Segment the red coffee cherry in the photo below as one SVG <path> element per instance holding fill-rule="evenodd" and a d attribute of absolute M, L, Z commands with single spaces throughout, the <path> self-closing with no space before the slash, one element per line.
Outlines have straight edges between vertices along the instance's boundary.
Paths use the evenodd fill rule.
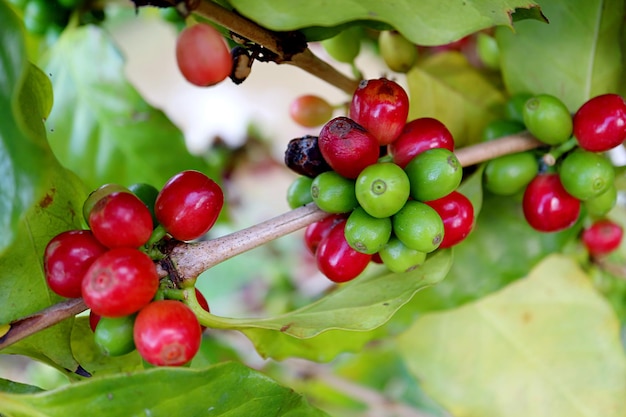
<path fill-rule="evenodd" d="M 572 226 L 578 219 L 580 212 L 581 202 L 567 192 L 563 186 L 557 173 L 538 174 L 528 185 L 524 193 L 523 200 L 523 211 L 526 219 L 531 226 L 535 229 L 542 232 L 554 232 L 566 229 Z"/>
<path fill-rule="evenodd" d="M 134 340 L 137 351 L 149 363 L 156 366 L 178 366 L 183 365 L 191 360 L 199 350 L 202 336 L 201 327 L 195 315 L 184 303 L 173 300 L 161 300 L 152 302 L 140 310 L 136 318 L 134 326 Z"/>
<path fill-rule="evenodd" d="M 573 117 L 573 134 L 577 139 L 580 146 L 587 151 L 596 152 L 603 152 L 611 149 L 623 143 L 626 138 L 626 103 L 622 97 L 616 94 L 604 94 L 590 99 L 580 107 Z"/>
<path fill-rule="evenodd" d="M 49 241 L 44 252 L 44 268 L 46 281 L 51 290 L 62 297 L 77 298 L 81 296 L 81 288 L 83 279 L 91 264 L 108 249 L 98 241 L 89 230 L 71 230 L 59 234 Z"/>
<path fill-rule="evenodd" d="M 197 239 L 208 231 L 215 223 L 224 204 L 224 195 L 218 184 L 201 172 L 192 170 L 188 170 L 177 174 L 168 180 L 161 190 L 155 202 L 155 214 L 160 224 L 176 239 L 184 241 Z"/>
<path fill-rule="evenodd" d="M 454 152 L 454 140 L 452 135 L 445 125 L 437 119 L 425 117 L 412 120 L 406 123 L 397 139 L 393 142 L 389 144 L 389 152 L 392 156 L 395 163 L 403 168 L 418 154 L 433 148 L 444 148 Z"/>
<path fill-rule="evenodd" d="M 623 230 L 622 226 L 608 219 L 604 219 L 596 221 L 582 232 L 582 242 L 592 256 L 599 256 L 608 254 L 614 251 L 620 246 L 623 236 Z"/>
<path fill-rule="evenodd" d="M 444 236 L 439 248 L 445 248 L 453 246 L 464 240 L 472 230 L 474 226 L 474 210 L 471 201 L 464 195 L 456 191 L 454 191 L 446 196 L 436 200 L 427 201 L 426 204 L 433 208 L 441 216 L 444 226 Z"/>
<path fill-rule="evenodd" d="M 333 119 L 324 125 L 319 134 L 318 143 L 321 153 L 332 169 L 342 176 L 352 179 L 356 179 L 361 171 L 366 167 L 377 162 L 380 152 L 378 143 L 374 137 L 365 129 L 357 123 L 349 118 L 341 116 Z"/>
<path fill-rule="evenodd" d="M 229 49 L 223 36 L 213 26 L 199 23 L 185 28 L 180 32 L 176 44 L 176 58 L 178 66 L 183 76 L 191 83 L 198 86 L 209 86 L 214 85 L 222 81 L 231 74 L 233 64 Z"/>
<path fill-rule="evenodd" d="M 319 221 L 313 223 L 306 227 L 304 234 L 305 245 L 314 256 L 320 243 L 337 224 L 346 220 L 349 214 L 345 213 L 333 214 Z"/>
<path fill-rule="evenodd" d="M 349 111 L 349 117 L 369 131 L 376 139 L 381 146 L 391 143 L 399 136 L 407 120 L 409 109 L 409 99 L 405 90 L 398 84 L 393 81 L 383 78 L 378 79 L 365 80 L 360 83 L 352 98 Z"/>

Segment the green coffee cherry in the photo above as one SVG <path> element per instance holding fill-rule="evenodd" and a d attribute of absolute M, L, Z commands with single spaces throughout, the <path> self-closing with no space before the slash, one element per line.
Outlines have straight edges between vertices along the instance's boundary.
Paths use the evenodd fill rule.
<path fill-rule="evenodd" d="M 581 200 L 586 200 L 597 196 L 605 192 L 613 185 L 615 176 L 615 171 L 613 166 L 609 160 L 602 155 L 580 149 L 567 155 L 561 163 L 559 173 L 562 184 L 566 191 L 573 196 Z"/>
<path fill-rule="evenodd" d="M 483 129 L 482 136 L 482 141 L 489 141 L 513 134 L 519 133 L 525 130 L 525 126 L 521 123 L 513 120 L 505 119 L 496 119 L 491 122 Z"/>
<path fill-rule="evenodd" d="M 603 217 L 609 213 L 615 206 L 617 201 L 617 189 L 613 183 L 606 191 L 599 195 L 588 199 L 583 202 L 585 208 L 590 216 L 599 217 Z"/>
<path fill-rule="evenodd" d="M 374 217 L 381 218 L 389 217 L 396 213 L 403 207 L 409 196 L 411 186 L 407 175 L 404 170 L 394 163 L 388 162 L 384 162 L 371 165 L 367 167 L 361 172 L 357 178 L 355 188 L 356 197 L 359 203 L 365 210 L 369 214 Z"/>
<path fill-rule="evenodd" d="M 523 111 L 525 104 L 533 95 L 529 93 L 518 93 L 513 95 L 505 102 L 504 107 L 504 116 L 505 118 L 519 123 L 524 124 Z"/>
<path fill-rule="evenodd" d="M 320 209 L 329 213 L 345 213 L 349 212 L 359 205 L 355 193 L 355 181 L 347 178 L 343 177 L 334 171 L 328 171 L 318 175 L 313 181 L 311 185 L 311 195 L 313 200 Z"/>
<path fill-rule="evenodd" d="M 148 208 L 151 214 L 153 222 L 153 225 L 155 228 L 158 223 L 154 210 L 156 199 L 159 193 L 158 189 L 150 184 L 144 183 L 137 183 L 129 186 L 128 189 L 138 197 Z"/>
<path fill-rule="evenodd" d="M 293 209 L 307 204 L 313 201 L 313 198 L 311 194 L 311 187 L 314 179 L 304 176 L 300 176 L 292 182 L 288 188 L 287 193 L 287 201 L 290 208 Z"/>
<path fill-rule="evenodd" d="M 405 245 L 410 248 L 420 252 L 429 253 L 437 249 L 443 240 L 444 232 L 444 227 L 442 219 L 434 209 L 424 203 L 410 199 L 399 212 L 392 217 L 392 225 L 393 231 L 397 237 Z"/>
<path fill-rule="evenodd" d="M 454 153 L 447 149 L 443 148 L 435 148 L 421 153 L 414 157 L 406 166 L 405 170 L 410 182 L 410 194 L 415 200 L 422 201 L 428 201 L 437 199 L 443 197 L 456 189 L 460 185 L 463 173 L 461 164 Z"/>
<path fill-rule="evenodd" d="M 529 132 L 539 140 L 549 145 L 557 145 L 564 142 L 571 137 L 573 129 L 573 124 L 572 117 L 568 109 L 560 99 L 554 96 L 546 94 L 541 94 L 533 97 L 526 101 L 523 111 L 524 122 Z"/>
<path fill-rule="evenodd" d="M 353 26 L 348 28 L 331 38 L 323 40 L 321 43 L 326 52 L 334 59 L 337 61 L 345 63 L 353 63 L 360 51 L 362 31 L 360 27 L 356 26 Z"/>
<path fill-rule="evenodd" d="M 477 53 L 484 66 L 490 69 L 496 70 L 500 68 L 500 54 L 499 47 L 495 38 L 485 33 L 478 33 L 476 40 L 476 47 Z"/>
<path fill-rule="evenodd" d="M 120 356 L 132 352 L 135 348 L 133 336 L 133 330 L 136 314 L 117 318 L 101 317 L 96 327 L 94 334 L 96 344 L 102 349 L 104 353 L 110 356 Z"/>
<path fill-rule="evenodd" d="M 417 60 L 418 53 L 416 45 L 414 44 L 397 31 L 381 31 L 378 40 L 380 53 L 388 68 L 395 72 L 406 73 L 411 69 Z"/>
<path fill-rule="evenodd" d="M 392 225 L 390 217 L 382 218 L 377 218 L 370 215 L 361 207 L 357 207 L 350 215 L 347 220 L 344 232 L 346 240 L 351 247 L 357 251 L 367 254 L 372 254 L 376 253 L 387 244 L 392 232 Z"/>
<path fill-rule="evenodd" d="M 383 248 L 379 251 L 379 255 L 385 266 L 391 271 L 397 273 L 401 273 L 410 271 L 420 266 L 425 262 L 427 254 L 407 247 L 397 237 L 393 236 Z"/>
<path fill-rule="evenodd" d="M 537 175 L 539 167 L 536 156 L 531 152 L 522 152 L 503 156 L 491 160 L 486 163 L 484 174 L 484 182 L 485 188 L 494 194 L 499 195 L 513 195 L 523 190 L 528 183 Z"/>

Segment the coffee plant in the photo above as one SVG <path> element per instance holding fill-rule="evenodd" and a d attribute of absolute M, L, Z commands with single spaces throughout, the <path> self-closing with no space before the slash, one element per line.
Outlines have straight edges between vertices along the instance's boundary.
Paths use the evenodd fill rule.
<path fill-rule="evenodd" d="M 624 348 L 626 313 L 626 226 L 624 142 L 626 137 L 625 3 L 619 0 L 489 0 L 400 2 L 204 0 L 0 0 L 0 317 L 0 416 L 202 416 L 621 417 L 626 415 L 626 359 Z M 272 140 L 253 127 L 240 148 L 215 139 L 205 151 L 192 151 L 178 125 L 153 105 L 127 80 L 118 27 L 148 19 L 157 20 L 175 33 L 176 44 L 158 49 L 169 56 L 188 85 L 210 92 L 229 82 L 245 97 L 256 68 L 265 63 L 294 66 L 305 76 L 336 88 L 342 99 L 327 97 L 304 82 L 288 107 L 271 109 L 302 129 L 295 137 L 272 138 L 287 144 L 280 159 L 271 153 Z M 263 210 L 236 181 L 243 178 L 255 189 L 284 200 L 289 210 L 242 227 L 236 216 Z M 270 170 L 292 182 L 283 188 L 263 175 Z M 145 46 L 154 40 L 136 31 Z"/>

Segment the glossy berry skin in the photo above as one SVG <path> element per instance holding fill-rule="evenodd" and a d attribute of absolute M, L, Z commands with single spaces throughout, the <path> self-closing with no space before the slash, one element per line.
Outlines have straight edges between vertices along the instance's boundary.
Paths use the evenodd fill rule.
<path fill-rule="evenodd" d="M 312 254 L 315 254 L 320 243 L 330 232 L 336 225 L 347 219 L 348 214 L 333 214 L 325 218 L 309 225 L 305 228 L 304 237 L 304 241 L 306 246 Z"/>
<path fill-rule="evenodd" d="M 622 226 L 608 219 L 596 220 L 591 226 L 584 229 L 582 233 L 582 242 L 592 256 L 597 256 L 606 255 L 614 251 L 620 246 L 623 236 L 623 230 Z"/>
<path fill-rule="evenodd" d="M 334 171 L 330 171 L 321 174 L 314 179 L 311 184 L 310 194 L 316 205 L 322 210 L 329 213 L 346 213 L 358 206 L 358 201 L 355 192 L 355 181 L 344 177 Z"/>
<path fill-rule="evenodd" d="M 550 145 L 557 145 L 565 141 L 571 137 L 573 126 L 572 118 L 569 111 L 563 102 L 557 97 L 547 94 L 539 94 L 527 100 L 523 109 L 523 113 L 524 123 L 529 132 L 533 135 L 540 141 Z"/>
<path fill-rule="evenodd" d="M 96 314 L 105 317 L 121 317 L 134 313 L 150 302 L 156 293 L 159 284 L 159 280 L 155 265 L 148 255 L 136 249 L 130 248 L 115 248 L 108 251 L 96 259 L 89 268 L 82 283 L 82 295 L 86 305 Z"/>
<path fill-rule="evenodd" d="M 139 247 L 145 244 L 151 236 L 153 228 L 152 216 L 147 206 L 134 194 L 125 192 L 115 192 L 100 199 L 94 206 L 89 215 L 89 225 L 95 237 L 104 245 L 110 248 L 121 247 Z"/>
<path fill-rule="evenodd" d="M 558 174 L 555 173 L 539 174 L 528 185 L 524 193 L 523 200 L 523 209 L 524 215 L 528 223 L 536 230 L 543 232 L 554 232 L 566 229 L 572 226 L 577 220 L 580 213 L 581 201 L 567 193 L 561 182 Z"/>
<path fill-rule="evenodd" d="M 409 200 L 401 210 L 397 214 L 392 217 L 392 225 L 394 234 L 405 245 L 410 248 L 420 252 L 428 253 L 432 252 L 438 248 L 443 240 L 445 231 L 443 221 L 437 212 L 431 207 L 421 202 L 413 200 Z"/>
<path fill-rule="evenodd" d="M 397 273 L 401 273 L 410 271 L 420 266 L 425 262 L 427 255 L 426 253 L 414 250 L 409 248 L 400 241 L 397 237 L 393 236 L 383 248 L 379 251 L 379 255 L 384 265 L 391 271 Z"/>
<path fill-rule="evenodd" d="M 314 95 L 302 95 L 293 100 L 290 104 L 289 109 L 289 115 L 295 122 L 304 127 L 315 127 L 320 126 L 327 122 L 332 117 L 333 111 L 333 106 L 321 97 Z"/>
<path fill-rule="evenodd" d="M 95 342 L 103 351 L 107 356 L 120 356 L 131 352 L 135 350 L 133 335 L 133 330 L 135 318 L 134 314 L 116 318 L 103 317 L 99 321 L 94 332 L 94 338 Z"/>
<path fill-rule="evenodd" d="M 581 200 L 586 200 L 597 196 L 605 192 L 614 184 L 615 172 L 614 168 L 611 162 L 601 154 L 586 151 L 581 149 L 577 149 L 566 156 L 561 163 L 559 172 L 561 181 L 564 187 L 568 193 Z"/>
<path fill-rule="evenodd" d="M 575 114 L 573 120 L 573 132 L 581 148 L 593 152 L 602 152 L 607 151 L 619 145 L 626 140 L 626 102 L 622 97 L 616 94 L 604 94 L 593 98 L 584 103 Z"/>
<path fill-rule="evenodd" d="M 372 255 L 365 254 L 357 251 L 350 246 L 345 237 L 345 231 L 346 221 L 342 221 L 334 227 L 320 243 L 315 254 L 316 262 L 319 270 L 330 280 L 337 283 L 341 283 L 349 281 L 355 278 L 364 271 L 371 260 Z"/>
<path fill-rule="evenodd" d="M 462 166 L 454 153 L 444 148 L 436 148 L 425 151 L 419 154 L 410 161 L 404 169 L 410 181 L 410 195 L 415 199 L 421 201 L 428 201 L 438 199 L 448 194 L 456 189 L 461 183 L 463 172 Z"/>
<path fill-rule="evenodd" d="M 614 183 L 606 191 L 599 195 L 588 199 L 583 202 L 588 215 L 591 216 L 600 217 L 604 216 L 609 213 L 612 208 L 616 205 L 617 201 L 617 189 Z"/>
<path fill-rule="evenodd" d="M 101 186 L 95 190 L 91 192 L 83 204 L 83 216 L 86 222 L 89 223 L 89 216 L 93 208 L 97 202 L 106 196 L 111 194 L 115 192 L 132 192 L 127 188 L 118 184 L 110 183 Z"/>
<path fill-rule="evenodd" d="M 461 242 L 469 235 L 473 228 L 475 219 L 473 206 L 470 200 L 464 195 L 454 190 L 453 192 L 442 198 L 430 201 L 425 203 L 437 211 L 442 220 L 444 227 L 444 236 L 439 248 L 447 248 L 455 245 Z"/>
<path fill-rule="evenodd" d="M 159 191 L 156 187 L 146 183 L 136 183 L 129 186 L 128 189 L 134 194 L 146 205 L 150 212 L 152 217 L 153 223 L 153 228 L 158 225 L 158 221 L 154 213 L 154 207 Z"/>
<path fill-rule="evenodd" d="M 370 215 L 377 218 L 384 218 L 389 217 L 396 213 L 403 207 L 409 196 L 410 190 L 410 183 L 407 175 L 402 168 L 395 164 L 390 162 L 381 162 L 366 167 L 359 175 L 356 181 L 355 190 L 356 198 L 363 209 Z"/>
<path fill-rule="evenodd" d="M 217 84 L 227 78 L 231 73 L 233 65 L 229 49 L 223 36 L 213 27 L 207 24 L 198 23 L 183 29 L 178 36 L 176 44 L 176 61 L 181 72 L 187 81 L 197 86 L 209 86 Z"/>
<path fill-rule="evenodd" d="M 378 42 L 380 53 L 387 67 L 393 71 L 403 73 L 408 72 L 413 66 L 417 60 L 418 54 L 417 46 L 410 41 L 397 31 L 391 31 L 381 31 L 378 38 Z"/>
<path fill-rule="evenodd" d="M 72 230 L 58 234 L 48 243 L 44 252 L 44 268 L 46 281 L 51 290 L 62 297 L 77 298 L 81 296 L 81 287 L 84 276 L 91 265 L 100 255 L 106 252 L 107 248 L 98 241 L 89 230 Z"/>
<path fill-rule="evenodd" d="M 287 201 L 290 208 L 293 209 L 307 204 L 313 201 L 311 194 L 311 187 L 313 180 L 312 178 L 304 176 L 299 176 L 292 182 L 288 188 L 287 193 Z"/>
<path fill-rule="evenodd" d="M 454 140 L 452 135 L 446 126 L 438 120 L 433 118 L 425 117 L 412 120 L 406 123 L 397 139 L 393 142 L 389 144 L 389 152 L 392 156 L 394 162 L 398 165 L 403 168 L 417 155 L 430 149 L 437 148 L 444 148 L 454 152 Z"/>
<path fill-rule="evenodd" d="M 215 223 L 224 204 L 224 196 L 222 190 L 218 184 L 201 172 L 193 170 L 187 170 L 179 173 L 168 180 L 159 193 L 155 203 L 155 214 L 159 222 L 171 236 L 178 240 L 185 241 L 197 239 L 206 233 Z"/>
<path fill-rule="evenodd" d="M 405 90 L 398 84 L 393 81 L 383 78 L 362 81 L 353 95 L 349 111 L 349 117 L 369 131 L 376 139 L 381 146 L 390 144 L 399 136 L 407 120 L 409 109 L 409 99 Z"/>
<path fill-rule="evenodd" d="M 351 119 L 346 117 L 341 116 L 331 120 L 323 126 L 320 132 L 318 140 L 319 147 L 323 157 L 334 171 L 347 178 L 355 179 L 364 168 L 377 162 L 380 150 L 376 138 L 360 125 Z"/>
<path fill-rule="evenodd" d="M 354 249 L 362 253 L 373 255 L 383 248 L 390 238 L 392 233 L 392 225 L 390 217 L 381 218 L 377 218 L 370 215 L 361 207 L 357 207 L 348 217 L 344 231 L 345 237 L 349 245 Z"/>
<path fill-rule="evenodd" d="M 134 332 L 134 341 L 139 354 L 149 363 L 156 366 L 181 366 L 190 361 L 198 351 L 201 343 L 202 335 L 201 327 L 194 313 L 183 302 L 172 300 L 160 300 L 153 302 L 142 308 L 135 319 Z"/>
<path fill-rule="evenodd" d="M 486 163 L 484 173 L 484 182 L 485 188 L 495 195 L 513 195 L 523 190 L 530 181 L 538 175 L 539 165 L 536 156 L 531 152 L 519 152 L 492 159 Z"/>

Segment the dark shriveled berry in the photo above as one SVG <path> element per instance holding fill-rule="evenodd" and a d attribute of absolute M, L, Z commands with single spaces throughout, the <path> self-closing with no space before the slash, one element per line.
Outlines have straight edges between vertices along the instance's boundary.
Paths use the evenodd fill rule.
<path fill-rule="evenodd" d="M 306 135 L 302 137 L 292 139 L 288 144 L 284 159 L 286 166 L 298 174 L 313 178 L 320 174 L 332 170 L 323 157 L 318 145 L 318 136 Z"/>

